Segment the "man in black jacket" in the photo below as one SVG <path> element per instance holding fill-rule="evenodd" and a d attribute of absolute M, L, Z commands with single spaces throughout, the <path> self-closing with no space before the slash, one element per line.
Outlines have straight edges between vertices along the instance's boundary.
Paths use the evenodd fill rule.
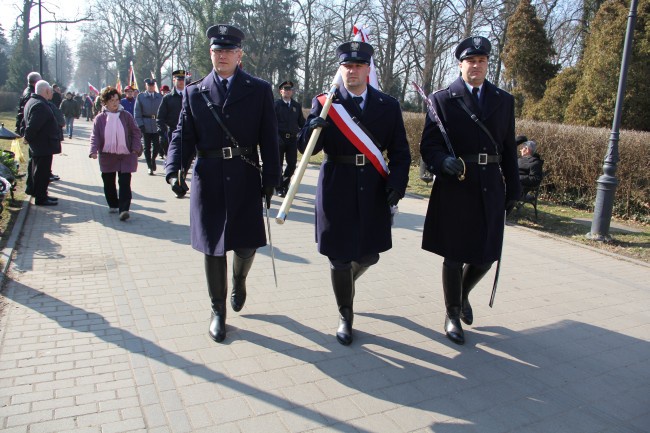
<path fill-rule="evenodd" d="M 156 120 L 158 131 L 160 138 L 160 148 L 166 156 L 172 132 L 176 129 L 182 106 L 182 93 L 185 87 L 185 70 L 177 70 L 172 72 L 173 82 L 174 86 L 171 91 L 163 96 L 162 101 L 158 109 Z"/>
<path fill-rule="evenodd" d="M 33 183 L 32 187 L 35 204 L 39 206 L 57 205 L 57 200 L 48 196 L 47 192 L 51 170 L 52 160 L 53 155 L 61 152 L 61 129 L 48 101 L 52 98 L 53 90 L 47 81 L 41 80 L 35 84 L 35 91 L 25 106 L 24 113 L 24 122 L 25 126 L 24 135 L 32 155 L 32 171 Z"/>
<path fill-rule="evenodd" d="M 285 81 L 279 85 L 279 90 L 281 98 L 276 100 L 274 104 L 278 124 L 279 140 L 280 161 L 286 158 L 286 167 L 284 171 L 281 184 L 277 189 L 278 196 L 283 197 L 285 196 L 292 176 L 296 169 L 297 155 L 297 134 L 305 123 L 305 119 L 303 114 L 301 105 L 292 99 L 293 95 L 294 85 L 293 81 Z"/>
<path fill-rule="evenodd" d="M 536 151 L 536 142 L 531 140 L 530 140 L 523 143 L 520 149 L 521 156 L 518 160 L 519 174 L 520 182 L 522 186 L 522 198 L 524 198 L 526 194 L 540 185 L 543 175 L 543 161 L 540 156 Z"/>

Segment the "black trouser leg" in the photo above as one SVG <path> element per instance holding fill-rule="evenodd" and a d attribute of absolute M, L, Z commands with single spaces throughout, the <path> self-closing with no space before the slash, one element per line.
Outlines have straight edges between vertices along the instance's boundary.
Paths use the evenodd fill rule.
<path fill-rule="evenodd" d="M 460 321 L 460 316 L 462 292 L 461 284 L 462 278 L 462 263 L 460 263 L 445 259 L 443 263 L 442 274 L 442 280 L 445 302 L 446 311 L 445 326 L 444 325 L 446 336 L 453 342 L 459 344 L 464 344 L 464 333 Z"/>
<path fill-rule="evenodd" d="M 470 304 L 468 298 L 470 292 L 485 275 L 491 267 L 492 263 L 478 265 L 470 264 L 466 264 L 463 269 L 462 280 L 462 287 L 461 308 L 460 319 L 469 326 L 473 323 L 473 312 Z"/>
<path fill-rule="evenodd" d="M 101 176 L 103 181 L 103 185 L 104 193 L 109 208 L 119 208 L 119 202 L 118 195 L 115 182 L 116 180 L 116 172 L 108 172 L 106 173 L 102 173 Z"/>
<path fill-rule="evenodd" d="M 285 155 L 286 161 L 286 167 L 283 176 L 283 181 L 282 186 L 285 190 L 285 194 L 289 186 L 290 180 L 294 173 L 296 168 L 297 158 L 297 142 L 294 142 L 289 143 L 285 143 L 284 148 Z"/>
<path fill-rule="evenodd" d="M 162 151 L 160 148 L 160 138 L 158 134 L 156 133 L 152 133 L 151 135 L 150 133 L 152 144 L 152 170 L 156 171 L 155 170 L 156 168 L 155 164 L 155 160 L 158 155 L 162 155 Z"/>
<path fill-rule="evenodd" d="M 151 134 L 145 133 L 143 134 L 144 146 L 144 154 L 148 169 L 153 170 L 152 165 L 152 147 Z"/>
<path fill-rule="evenodd" d="M 354 282 L 351 268 L 343 269 L 335 269 L 331 268 L 331 276 L 332 284 L 339 312 L 339 325 L 336 333 L 336 337 L 339 342 L 344 345 L 348 345 L 352 343 L 353 339 L 352 335 L 353 315 Z"/>
<path fill-rule="evenodd" d="M 205 265 L 205 272 L 211 304 L 212 313 L 209 328 L 209 335 L 214 341 L 219 342 L 223 341 L 226 336 L 226 307 L 227 285 L 227 261 L 225 256 L 215 256 L 205 255 L 204 263 Z"/>
<path fill-rule="evenodd" d="M 122 173 L 118 173 L 119 195 L 119 212 L 129 211 L 132 198 L 131 183 L 131 173 Z"/>
<path fill-rule="evenodd" d="M 33 186 L 33 155 L 31 150 L 28 150 L 29 160 L 28 158 L 27 173 L 27 177 L 26 181 L 25 190 L 26 194 L 30 195 L 34 195 Z"/>
<path fill-rule="evenodd" d="M 245 303 L 247 294 L 246 289 L 246 279 L 254 260 L 255 250 L 238 250 L 233 252 L 233 287 L 231 297 L 231 306 L 235 312 L 239 312 L 243 307 Z"/>
<path fill-rule="evenodd" d="M 50 175 L 53 156 L 49 155 L 50 156 L 33 156 L 32 160 L 33 168 L 33 184 L 32 188 L 35 199 L 35 203 L 38 204 L 47 200 L 48 187 L 50 180 Z"/>

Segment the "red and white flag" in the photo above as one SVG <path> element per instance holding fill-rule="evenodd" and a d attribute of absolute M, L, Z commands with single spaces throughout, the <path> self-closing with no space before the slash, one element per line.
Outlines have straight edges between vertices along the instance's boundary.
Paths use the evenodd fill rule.
<path fill-rule="evenodd" d="M 353 30 L 355 36 L 353 40 L 358 41 L 369 43 L 368 30 L 360 25 L 354 25 Z M 375 88 L 379 90 L 376 67 L 375 66 L 373 57 L 371 57 L 370 62 L 370 72 L 367 80 L 370 85 Z"/>
<path fill-rule="evenodd" d="M 120 79 L 119 71 L 118 70 L 117 78 L 116 89 L 120 94 L 121 96 L 122 92 L 122 87 Z"/>
<path fill-rule="evenodd" d="M 133 63 L 131 60 L 130 64 L 129 73 L 129 85 L 132 89 L 137 90 L 138 90 L 137 80 L 136 79 L 134 71 Z"/>
<path fill-rule="evenodd" d="M 93 92 L 97 95 L 101 94 L 100 93 L 100 91 L 89 82 L 88 81 L 89 92 Z"/>

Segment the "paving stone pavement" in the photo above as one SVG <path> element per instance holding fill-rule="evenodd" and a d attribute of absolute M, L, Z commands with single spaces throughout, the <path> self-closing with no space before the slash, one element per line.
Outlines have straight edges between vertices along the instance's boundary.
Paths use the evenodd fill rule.
<path fill-rule="evenodd" d="M 175 199 L 163 180 L 161 162 L 156 176 L 147 176 L 143 161 L 133 179 L 132 218 L 124 223 L 107 211 L 97 162 L 87 158 L 90 123 L 79 121 L 75 126 L 77 137 L 63 143 L 64 154 L 54 157 L 54 171 L 63 179 L 51 185 L 51 194 L 61 198 L 57 207 L 31 206 L 2 295 L 4 307 L 0 321 L 0 430 L 6 432 L 429 432 L 650 432 L 650 266 L 514 227 L 507 227 L 499 289 L 494 308 L 488 307 L 493 270 L 472 293 L 476 324 L 466 328 L 466 346 L 449 343 L 442 332 L 444 309 L 441 287 L 441 259 L 420 249 L 421 233 L 427 201 L 409 196 L 400 202 L 393 234 L 393 248 L 357 282 L 355 340 L 349 348 L 338 344 L 333 334 L 338 321 L 326 257 L 318 255 L 314 241 L 313 207 L 317 168 L 310 167 L 285 225 L 271 224 L 279 286 L 275 288 L 269 247 L 260 249 L 248 279 L 249 296 L 242 313 L 229 312 L 226 344 L 216 344 L 208 338 L 209 303 L 201 255 L 189 246 L 189 199 Z M 273 198 L 273 217 L 281 201 Z"/>

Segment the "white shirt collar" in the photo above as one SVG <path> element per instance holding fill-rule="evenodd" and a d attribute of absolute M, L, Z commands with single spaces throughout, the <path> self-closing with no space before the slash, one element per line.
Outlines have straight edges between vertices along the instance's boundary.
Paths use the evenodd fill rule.
<path fill-rule="evenodd" d="M 472 93 L 472 89 L 475 87 L 465 81 L 464 82 L 465 84 L 470 93 Z M 482 88 L 484 83 L 479 86 L 478 87 L 479 91 L 478 93 L 479 99 L 482 92 Z"/>

